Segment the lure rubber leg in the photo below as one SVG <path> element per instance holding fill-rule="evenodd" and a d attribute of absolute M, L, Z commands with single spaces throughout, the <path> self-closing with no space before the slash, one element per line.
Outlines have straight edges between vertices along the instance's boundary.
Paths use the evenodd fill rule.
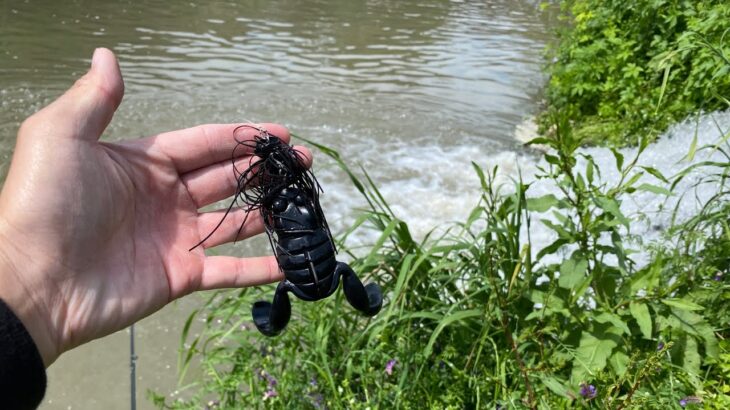
<path fill-rule="evenodd" d="M 378 313 L 382 306 L 382 293 L 380 288 L 377 283 L 370 283 L 366 286 L 363 285 L 353 270 L 346 264 L 342 262 L 338 262 L 336 267 L 335 274 L 341 274 L 343 285 L 343 290 L 348 301 L 353 307 L 368 316 L 372 316 Z"/>
<path fill-rule="evenodd" d="M 252 314 L 254 322 L 258 330 L 263 334 L 267 336 L 276 336 L 285 328 L 290 318 L 291 312 L 291 306 L 288 294 L 288 289 L 284 282 L 280 282 L 277 288 L 272 302 L 260 301 L 254 303 L 252 310 Z"/>

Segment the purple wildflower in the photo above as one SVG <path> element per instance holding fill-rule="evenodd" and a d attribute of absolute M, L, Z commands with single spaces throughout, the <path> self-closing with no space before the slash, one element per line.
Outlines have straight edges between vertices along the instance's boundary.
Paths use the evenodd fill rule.
<path fill-rule="evenodd" d="M 308 395 L 309 397 L 312 405 L 317 409 L 321 409 L 325 408 L 324 403 L 324 398 L 322 394 L 320 393 L 311 393 Z"/>
<path fill-rule="evenodd" d="M 277 379 L 272 376 L 268 375 L 270 376 L 267 379 L 268 387 L 275 387 L 278 383 Z"/>
<path fill-rule="evenodd" d="M 679 403 L 681 407 L 685 407 L 689 404 L 697 404 L 701 403 L 702 400 L 698 397 L 694 396 L 688 396 L 679 400 Z"/>
<path fill-rule="evenodd" d="M 274 387 L 278 384 L 278 380 L 273 376 L 264 370 L 259 371 L 259 378 L 262 380 L 266 380 L 269 388 L 273 388 Z"/>
<path fill-rule="evenodd" d="M 278 396 L 278 394 L 275 389 L 269 389 L 264 393 L 263 397 L 263 401 L 264 400 Z"/>
<path fill-rule="evenodd" d="M 665 346 L 664 342 L 659 342 L 656 349 L 657 351 L 661 351 Z"/>
<path fill-rule="evenodd" d="M 721 281 L 722 279 L 722 272 L 720 272 L 718 271 L 715 275 L 713 279 L 716 281 Z"/>
<path fill-rule="evenodd" d="M 390 359 L 387 363 L 385 369 L 385 373 L 390 376 L 393 372 L 393 370 L 397 362 L 395 359 Z"/>
<path fill-rule="evenodd" d="M 591 384 L 581 383 L 580 386 L 580 395 L 585 398 L 589 400 L 594 399 L 597 395 L 597 390 L 595 386 Z"/>
<path fill-rule="evenodd" d="M 309 385 L 310 383 L 310 391 L 308 394 L 311 404 L 317 409 L 325 409 L 326 407 L 324 404 L 324 397 L 321 393 L 317 392 L 318 382 L 316 376 L 313 376 L 310 380 Z"/>
<path fill-rule="evenodd" d="M 278 396 L 278 392 L 275 389 L 275 387 L 278 383 L 277 379 L 266 371 L 262 369 L 258 375 L 261 380 L 267 380 L 267 389 L 263 396 L 263 400 L 264 400 Z"/>

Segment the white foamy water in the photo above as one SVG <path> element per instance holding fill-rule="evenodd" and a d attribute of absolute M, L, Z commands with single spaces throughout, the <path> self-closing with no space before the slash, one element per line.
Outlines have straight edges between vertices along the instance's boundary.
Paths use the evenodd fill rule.
<path fill-rule="evenodd" d="M 523 180 L 532 184 L 528 192 L 529 198 L 551 194 L 561 196 L 553 181 L 535 179 L 539 167 L 548 167 L 546 163 L 536 151 L 505 151 L 485 156 L 484 148 L 476 144 L 446 146 L 435 143 L 415 146 L 394 147 L 388 151 L 388 176 L 381 175 L 379 167 L 373 166 L 366 169 L 397 216 L 407 222 L 416 238 L 421 238 L 434 228 L 445 227 L 456 221 L 464 221 L 478 201 L 480 194 L 479 180 L 471 165 L 472 160 L 486 170 L 498 166 L 497 183 L 508 189 L 521 173 Z M 681 181 L 670 196 L 644 191 L 637 191 L 622 197 L 621 210 L 632 222 L 630 234 L 635 240 L 628 246 L 636 249 L 659 239 L 672 223 L 673 213 L 676 207 L 676 222 L 681 222 L 697 214 L 701 207 L 719 189 L 715 183 L 695 185 L 712 170 L 698 168 Z M 697 135 L 697 147 L 716 144 L 724 138 L 730 130 L 730 111 L 702 115 L 674 126 L 643 151 L 634 172 L 642 171 L 638 166 L 653 167 L 669 179 L 692 164 L 704 161 L 727 161 L 718 150 L 698 150 L 691 161 L 687 157 L 693 137 Z M 323 202 L 334 230 L 339 233 L 351 222 L 358 210 L 365 207 L 365 201 L 338 169 L 326 168 L 320 171 L 327 187 Z M 591 156 L 601 173 L 595 177 L 602 183 L 613 186 L 620 177 L 613 154 L 607 148 L 584 148 L 577 151 L 578 154 Z M 555 233 L 539 221 L 543 218 L 551 219 L 549 215 L 534 213 L 530 234 L 535 253 L 556 239 Z M 650 174 L 646 173 L 636 185 L 647 183 L 667 188 L 669 187 Z M 637 148 L 620 149 L 627 165 L 636 156 Z M 354 242 L 360 244 L 373 240 L 375 236 L 362 231 Z M 529 125 L 518 128 L 518 138 L 525 139 L 525 132 L 532 129 Z M 641 265 L 646 261 L 647 254 L 639 253 L 632 258 Z M 585 172 L 585 160 L 579 160 L 576 169 Z M 393 168 L 398 168 L 397 175 L 393 175 Z M 726 140 L 721 147 L 729 147 Z"/>
<path fill-rule="evenodd" d="M 631 222 L 629 247 L 640 251 L 631 258 L 640 266 L 648 262 L 649 254 L 644 250 L 649 243 L 663 242 L 663 236 L 672 223 L 680 223 L 696 215 L 702 207 L 720 188 L 717 181 L 697 185 L 716 169 L 699 167 L 682 179 L 670 196 L 641 190 L 621 196 L 621 211 Z M 637 165 L 627 179 L 637 172 L 642 172 L 640 166 L 654 168 L 670 180 L 687 167 L 705 161 L 728 162 L 726 158 L 716 149 L 700 150 L 689 160 L 688 155 L 693 138 L 697 138 L 697 147 L 719 144 L 723 148 L 728 149 L 726 137 L 730 129 L 730 111 L 703 115 L 678 124 L 672 127 L 640 155 Z M 609 186 L 615 186 L 620 177 L 613 154 L 606 148 L 585 148 L 578 150 L 579 154 L 593 157 L 597 168 L 601 170 L 600 181 Z M 533 241 L 533 250 L 538 250 L 556 239 L 554 232 L 540 223 L 534 223 L 530 233 Z M 529 196 L 535 197 L 551 193 L 560 196 L 552 180 L 541 180 L 534 183 L 529 192 Z M 646 183 L 669 189 L 669 186 L 646 172 L 634 186 Z M 620 149 L 626 165 L 636 157 L 638 148 Z M 585 173 L 586 160 L 579 160 L 576 170 Z M 534 167 L 527 166 L 523 168 L 534 176 Z M 546 166 L 545 161 L 540 161 L 540 166 Z"/>
<path fill-rule="evenodd" d="M 528 162 L 529 158 L 514 152 L 506 151 L 486 156 L 478 146 L 463 145 L 448 147 L 428 146 L 404 147 L 388 154 L 389 159 L 399 167 L 397 175 L 390 174 L 391 169 L 366 169 L 395 214 L 408 223 L 415 236 L 422 237 L 433 228 L 459 221 L 463 221 L 476 204 L 480 194 L 479 180 L 471 164 L 472 160 L 484 169 L 490 168 L 496 165 L 500 168 L 500 182 L 507 182 L 509 177 L 518 173 L 517 165 L 522 161 Z M 327 195 L 328 217 L 336 220 L 349 214 L 353 208 L 364 208 L 365 202 L 347 180 L 329 181 Z M 387 178 L 379 179 L 382 171 L 389 172 Z"/>

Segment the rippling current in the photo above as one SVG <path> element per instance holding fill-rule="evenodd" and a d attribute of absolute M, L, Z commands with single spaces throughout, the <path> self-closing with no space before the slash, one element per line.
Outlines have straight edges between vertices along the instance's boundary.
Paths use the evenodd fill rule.
<path fill-rule="evenodd" d="M 6 172 L 19 122 L 63 92 L 87 69 L 94 47 L 111 47 L 119 57 L 127 94 L 104 138 L 112 141 L 210 122 L 271 121 L 287 125 L 293 132 L 337 149 L 349 164 L 366 168 L 400 216 L 421 234 L 438 224 L 463 218 L 476 201 L 479 189 L 469 161 L 508 168 L 515 165 L 514 127 L 535 110 L 542 82 L 542 53 L 556 23 L 553 10 L 540 11 L 538 0 L 456 1 L 362 1 L 306 0 L 174 2 L 152 1 L 0 1 L 0 175 Z M 50 370 L 50 388 L 44 408 L 125 408 L 128 404 L 127 335 L 121 332 L 65 355 Z M 181 321 L 199 299 L 186 299 L 138 324 L 140 392 L 150 387 L 164 392 L 174 390 L 176 349 Z M 364 204 L 333 164 L 317 154 L 314 167 L 325 190 L 322 202 L 334 231 L 340 231 L 353 221 L 353 209 Z M 224 252 L 266 252 L 265 247 L 239 245 Z"/>

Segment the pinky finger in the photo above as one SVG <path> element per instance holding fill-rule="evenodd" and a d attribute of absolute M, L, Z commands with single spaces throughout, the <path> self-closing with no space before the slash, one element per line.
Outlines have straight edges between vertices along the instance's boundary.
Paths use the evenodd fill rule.
<path fill-rule="evenodd" d="M 266 284 L 276 282 L 283 279 L 283 275 L 280 271 L 276 260 L 274 256 L 243 258 L 239 258 L 226 256 L 208 256 L 205 260 L 202 278 L 200 285 L 200 290 L 206 290 L 226 288 L 238 288 Z"/>

